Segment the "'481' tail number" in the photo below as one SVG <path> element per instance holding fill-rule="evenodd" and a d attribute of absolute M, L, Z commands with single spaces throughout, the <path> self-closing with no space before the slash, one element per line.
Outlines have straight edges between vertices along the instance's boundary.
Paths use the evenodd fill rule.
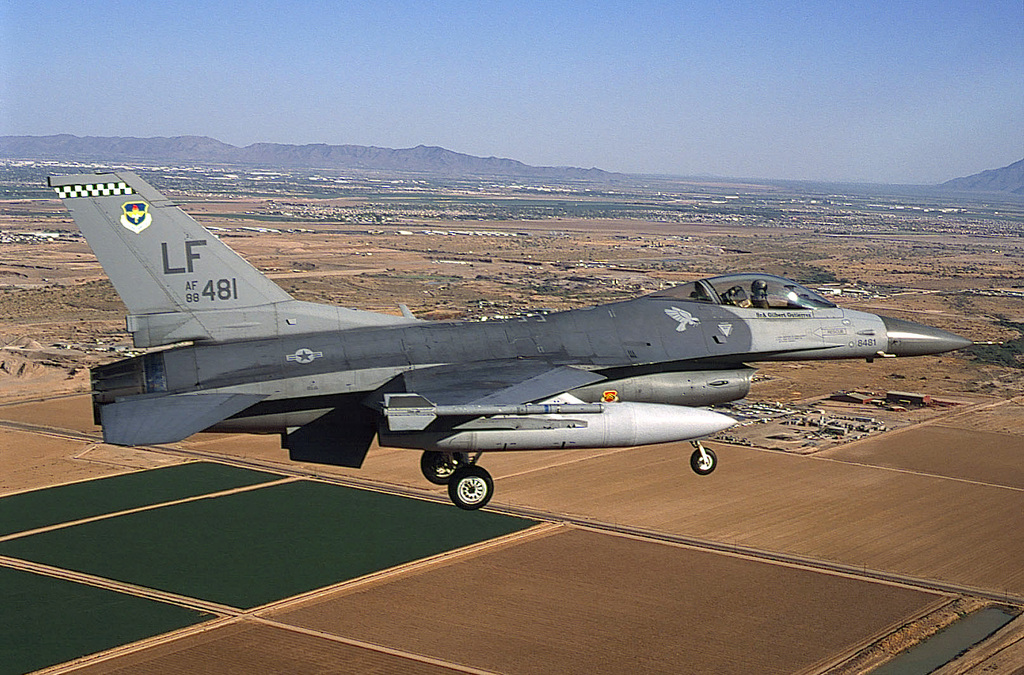
<path fill-rule="evenodd" d="M 237 282 L 235 278 L 224 278 L 215 280 L 207 280 L 201 291 L 199 287 L 200 281 L 191 281 L 186 283 L 185 296 L 186 302 L 191 303 L 201 302 L 205 299 L 211 301 L 238 300 Z"/>

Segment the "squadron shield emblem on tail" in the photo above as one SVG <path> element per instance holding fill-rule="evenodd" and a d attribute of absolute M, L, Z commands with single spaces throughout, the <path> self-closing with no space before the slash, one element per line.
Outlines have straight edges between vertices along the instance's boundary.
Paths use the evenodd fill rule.
<path fill-rule="evenodd" d="M 146 229 L 152 223 L 152 217 L 148 210 L 148 204 L 144 202 L 129 202 L 122 205 L 122 209 L 123 213 L 120 219 L 121 224 L 126 228 L 137 234 Z"/>

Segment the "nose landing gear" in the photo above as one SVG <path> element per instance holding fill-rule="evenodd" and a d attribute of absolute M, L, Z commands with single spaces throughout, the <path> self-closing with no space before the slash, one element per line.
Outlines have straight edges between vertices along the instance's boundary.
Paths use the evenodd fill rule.
<path fill-rule="evenodd" d="M 714 452 L 706 448 L 698 441 L 691 441 L 691 444 L 695 449 L 690 458 L 690 464 L 693 471 L 699 475 L 707 475 L 713 472 L 717 466 L 717 458 Z"/>

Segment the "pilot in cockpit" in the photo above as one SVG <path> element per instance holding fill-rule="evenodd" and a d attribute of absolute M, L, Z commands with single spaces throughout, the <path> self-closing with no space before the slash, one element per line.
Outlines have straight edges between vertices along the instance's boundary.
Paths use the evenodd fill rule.
<path fill-rule="evenodd" d="M 750 307 L 751 303 L 744 289 L 741 286 L 737 285 L 730 288 L 722 294 L 722 298 L 723 304 L 739 307 Z"/>
<path fill-rule="evenodd" d="M 768 293 L 768 283 L 762 279 L 756 279 L 751 285 L 751 302 L 754 307 L 767 309 L 769 308 Z"/>

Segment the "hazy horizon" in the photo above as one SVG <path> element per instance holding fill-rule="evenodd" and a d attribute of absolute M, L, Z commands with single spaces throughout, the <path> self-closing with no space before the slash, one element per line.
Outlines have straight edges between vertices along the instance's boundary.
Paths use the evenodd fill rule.
<path fill-rule="evenodd" d="M 436 146 L 471 155 L 504 157 L 539 166 L 574 166 L 637 174 L 909 184 L 931 184 L 1007 165 L 1024 157 L 1024 4 L 1018 1 L 888 3 L 875 0 L 830 4 L 792 1 L 776 7 L 741 1 L 713 7 L 693 2 L 589 3 L 377 3 L 355 6 L 318 2 L 207 5 L 190 1 L 174 4 L 111 2 L 84 6 L 58 0 L 41 9 L 9 2 L 1 6 L 0 135 L 156 136 L 205 135 L 239 147 L 258 142 L 351 144 L 396 148 Z"/>

